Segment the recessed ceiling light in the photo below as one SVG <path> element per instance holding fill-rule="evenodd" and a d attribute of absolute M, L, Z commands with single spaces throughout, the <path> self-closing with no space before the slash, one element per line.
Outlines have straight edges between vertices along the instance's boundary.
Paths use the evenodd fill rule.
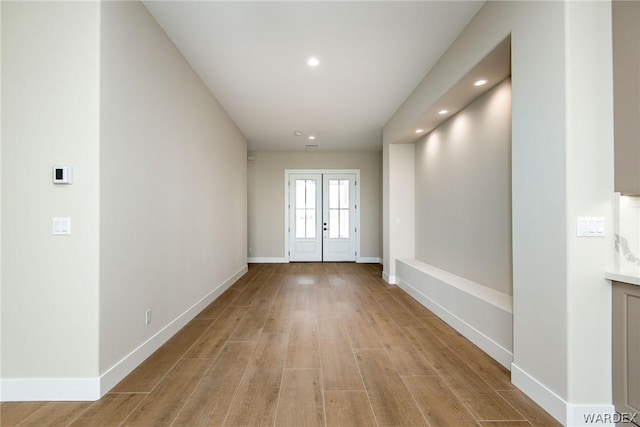
<path fill-rule="evenodd" d="M 300 137 L 298 136 L 302 136 L 302 133 L 300 131 L 296 131 L 295 130 L 294 135 Z"/>
<path fill-rule="evenodd" d="M 448 110 L 444 109 L 442 111 L 441 109 L 438 113 L 438 114 L 443 115 L 448 113 Z"/>
<path fill-rule="evenodd" d="M 424 130 L 422 129 L 418 129 L 414 132 L 417 133 L 419 133 L 417 134 L 424 132 Z"/>
<path fill-rule="evenodd" d="M 312 57 L 307 60 L 307 65 L 314 67 L 319 65 L 319 61 L 316 57 Z"/>
<path fill-rule="evenodd" d="M 481 80 L 477 80 L 474 84 L 474 86 L 482 86 L 486 84 L 487 82 L 487 80 L 483 79 L 479 79 Z"/>
<path fill-rule="evenodd" d="M 315 140 L 316 137 L 313 135 L 309 135 L 308 139 L 311 140 Z"/>

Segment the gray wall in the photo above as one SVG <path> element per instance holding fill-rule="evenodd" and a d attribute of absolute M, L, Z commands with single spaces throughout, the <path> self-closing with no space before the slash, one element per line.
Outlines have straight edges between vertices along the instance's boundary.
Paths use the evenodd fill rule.
<path fill-rule="evenodd" d="M 107 369 L 184 312 L 246 265 L 246 140 L 143 5 L 138 2 L 106 2 L 102 4 L 101 49 L 101 210 L 100 333 L 101 371 Z M 144 315 L 147 308 L 152 308 L 152 324 L 145 327 Z"/>
<path fill-rule="evenodd" d="M 361 199 L 361 256 L 380 258 L 381 252 L 381 152 L 254 152 L 249 154 L 256 160 L 248 162 L 248 235 L 249 257 L 258 257 L 279 258 L 284 257 L 285 244 L 284 219 L 285 212 L 284 173 L 285 169 L 361 169 L 360 195 Z"/>
<path fill-rule="evenodd" d="M 615 144 L 615 190 L 624 194 L 640 194 L 640 128 L 640 1 L 613 1 L 612 5 L 613 35 L 614 108 Z"/>
<path fill-rule="evenodd" d="M 512 295 L 511 238 L 511 87 L 509 78 L 486 93 L 463 110 L 416 143 L 415 165 L 416 181 L 416 259 L 507 294 Z"/>

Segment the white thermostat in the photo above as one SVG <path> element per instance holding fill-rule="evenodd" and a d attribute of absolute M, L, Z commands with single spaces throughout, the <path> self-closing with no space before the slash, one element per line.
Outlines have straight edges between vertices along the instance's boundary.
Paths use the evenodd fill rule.
<path fill-rule="evenodd" d="M 53 184 L 73 184 L 73 171 L 72 166 L 66 165 L 53 165 Z"/>

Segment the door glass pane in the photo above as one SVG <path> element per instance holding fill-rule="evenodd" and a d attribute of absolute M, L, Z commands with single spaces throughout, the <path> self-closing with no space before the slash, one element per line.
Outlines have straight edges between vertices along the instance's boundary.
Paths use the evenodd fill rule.
<path fill-rule="evenodd" d="M 296 208 L 299 209 L 305 208 L 306 194 L 306 180 L 296 180 L 295 188 L 296 194 Z"/>
<path fill-rule="evenodd" d="M 349 238 L 349 231 L 350 227 L 349 220 L 350 202 L 349 197 L 350 181 L 347 179 L 329 179 L 329 238 Z"/>
<path fill-rule="evenodd" d="M 339 209 L 329 209 L 329 238 L 339 238 L 339 230 L 340 226 L 339 221 Z"/>
<path fill-rule="evenodd" d="M 314 239 L 316 236 L 316 214 L 315 209 L 306 209 L 306 233 L 305 237 L 307 238 Z"/>
<path fill-rule="evenodd" d="M 311 209 L 315 209 L 316 207 L 316 181 L 314 180 L 306 180 L 306 208 Z"/>
<path fill-rule="evenodd" d="M 340 191 L 339 189 L 340 197 L 340 206 L 338 206 L 342 209 L 349 209 L 349 180 L 340 180 Z"/>
<path fill-rule="evenodd" d="M 295 226 L 296 234 L 296 238 L 304 238 L 306 237 L 305 226 L 306 223 L 305 218 L 305 210 L 303 209 L 296 209 L 296 222 Z"/>
<path fill-rule="evenodd" d="M 338 212 L 340 212 L 339 219 L 340 223 L 339 227 L 339 237 L 342 238 L 349 238 L 349 212 L 348 208 L 347 210 L 342 209 Z"/>
<path fill-rule="evenodd" d="M 310 179 L 296 179 L 295 184 L 296 199 L 295 204 L 295 228 L 296 238 L 301 239 L 307 238 L 310 239 L 315 239 L 316 235 L 316 180 Z"/>
<path fill-rule="evenodd" d="M 338 180 L 329 180 L 329 209 L 334 209 L 339 207 L 339 184 Z"/>

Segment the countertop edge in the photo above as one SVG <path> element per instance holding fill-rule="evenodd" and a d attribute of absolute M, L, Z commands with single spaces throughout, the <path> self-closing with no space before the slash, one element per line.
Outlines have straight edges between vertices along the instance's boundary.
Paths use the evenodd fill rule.
<path fill-rule="evenodd" d="M 612 272 L 605 272 L 605 278 L 614 281 L 640 286 L 640 277 L 623 274 Z"/>

